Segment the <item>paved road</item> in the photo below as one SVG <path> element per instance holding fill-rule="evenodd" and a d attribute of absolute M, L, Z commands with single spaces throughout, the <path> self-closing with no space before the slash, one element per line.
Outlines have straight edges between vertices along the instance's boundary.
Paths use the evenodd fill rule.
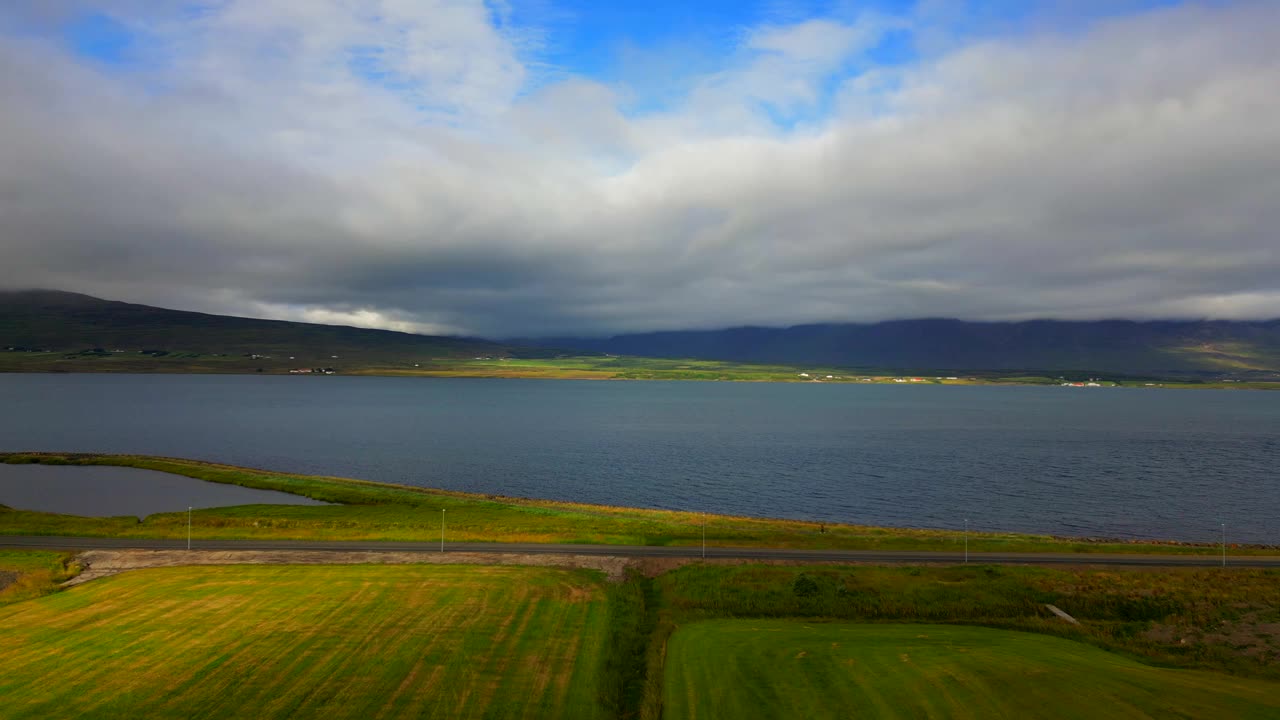
<path fill-rule="evenodd" d="M 935 563 L 959 563 L 965 560 L 961 552 L 817 550 L 723 547 L 707 547 L 706 558 L 826 561 L 895 564 Z M 968 560 L 973 563 L 1002 564 L 1083 564 L 1174 567 L 1217 566 L 1222 564 L 1221 555 L 1211 555 L 1206 548 L 1206 554 L 1197 556 L 1042 553 L 971 553 Z M 554 554 L 559 553 L 637 557 L 702 557 L 700 546 L 660 547 L 640 546 L 504 543 L 446 543 L 445 552 L 480 552 L 526 554 Z M 439 542 L 403 542 L 252 540 L 195 540 L 191 548 L 202 550 L 262 550 L 439 552 Z M 73 550 L 108 549 L 182 549 L 187 547 L 186 540 L 15 536 L 0 536 L 0 548 L 15 548 Z M 1228 566 L 1280 568 L 1280 556 L 1228 556 Z"/>

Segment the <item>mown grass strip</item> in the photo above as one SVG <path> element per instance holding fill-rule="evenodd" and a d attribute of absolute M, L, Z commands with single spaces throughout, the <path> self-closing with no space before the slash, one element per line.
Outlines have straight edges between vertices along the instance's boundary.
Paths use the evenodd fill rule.
<path fill-rule="evenodd" d="M 608 716 L 596 697 L 605 626 L 602 582 L 585 573 L 539 568 L 441 566 L 236 566 L 145 570 L 100 580 L 55 595 L 0 607 L 0 693 L 5 717 L 185 718 L 568 717 L 589 719 Z"/>
<path fill-rule="evenodd" d="M 936 625 L 887 625 L 775 620 L 711 620 L 681 627 L 671 638 L 666 666 L 664 718 L 687 720 L 729 717 L 736 719 L 798 717 L 817 719 L 871 716 L 881 718 L 947 717 L 952 718 L 1130 718 L 1134 717 L 1273 718 L 1280 715 L 1280 683 L 1234 677 L 1210 672 L 1156 668 L 1080 643 L 1042 635 L 985 628 Z"/>

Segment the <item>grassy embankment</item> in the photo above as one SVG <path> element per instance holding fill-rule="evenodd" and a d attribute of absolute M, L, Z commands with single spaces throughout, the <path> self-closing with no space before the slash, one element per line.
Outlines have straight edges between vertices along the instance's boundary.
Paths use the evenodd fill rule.
<path fill-rule="evenodd" d="M 1237 678 L 1211 672 L 1154 668 L 1080 643 L 1034 634 L 984 628 L 937 625 L 878 625 L 766 620 L 720 620 L 695 623 L 674 634 L 668 650 L 664 718 L 774 718 L 786 715 L 811 719 L 871 716 L 882 719 L 928 717 L 967 718 L 1079 718 L 1190 717 L 1275 718 L 1280 712 L 1276 682 Z"/>
<path fill-rule="evenodd" d="M 650 545 L 694 545 L 701 542 L 704 516 L 699 513 L 638 509 L 470 494 L 334 478 L 277 473 L 202 462 L 141 456 L 20 453 L 0 453 L 0 462 L 124 466 L 167 472 L 203 480 L 293 493 L 340 505 L 320 506 L 254 505 L 194 511 L 193 536 L 197 539 L 277 538 L 281 539 L 433 541 L 439 538 L 442 507 L 447 513 L 447 536 L 450 541 L 575 543 Z M 959 530 L 905 529 L 710 515 L 705 518 L 708 545 L 792 548 L 961 551 L 965 544 Z M 0 533 L 14 535 L 71 535 L 146 538 L 186 538 L 186 512 L 155 514 L 140 521 L 134 517 L 90 518 L 0 508 Z M 1176 544 L 1091 542 L 1014 533 L 974 533 L 968 538 L 971 552 L 1128 552 L 1182 554 L 1212 554 L 1217 549 Z M 1235 554 L 1266 554 L 1275 550 L 1232 548 Z"/>
<path fill-rule="evenodd" d="M 49 594 L 57 589 L 57 585 L 75 575 L 79 569 L 73 564 L 71 553 L 50 551 L 0 550 L 0 605 Z"/>
<path fill-rule="evenodd" d="M 186 718 L 571 717 L 589 719 L 610 716 L 602 686 L 608 609 L 601 581 L 589 574 L 538 568 L 435 566 L 244 566 L 141 570 L 102 580 L 38 600 L 0 607 L 0 714 L 5 717 Z"/>

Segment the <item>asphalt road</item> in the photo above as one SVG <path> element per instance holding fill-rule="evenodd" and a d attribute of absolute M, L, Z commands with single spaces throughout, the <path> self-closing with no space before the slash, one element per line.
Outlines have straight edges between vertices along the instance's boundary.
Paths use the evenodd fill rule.
<path fill-rule="evenodd" d="M 963 563 L 965 554 L 956 552 L 826 550 L 807 550 L 729 547 L 706 547 L 705 558 L 788 560 L 890 564 Z M 1211 554 L 1197 556 L 1048 553 L 969 553 L 969 562 L 983 564 L 1060 565 L 1104 565 L 1170 567 L 1209 567 L 1222 565 L 1222 556 Z M 505 543 L 445 543 L 445 552 L 478 552 L 524 554 L 565 554 L 646 557 L 698 558 L 704 556 L 701 546 L 637 546 Z M 278 540 L 195 540 L 190 547 L 197 550 L 263 550 L 440 552 L 441 543 L 345 541 L 325 542 Z M 186 540 L 167 540 L 0 535 L 0 548 L 75 550 L 108 549 L 185 549 Z M 1227 566 L 1280 568 L 1280 556 L 1227 556 Z"/>

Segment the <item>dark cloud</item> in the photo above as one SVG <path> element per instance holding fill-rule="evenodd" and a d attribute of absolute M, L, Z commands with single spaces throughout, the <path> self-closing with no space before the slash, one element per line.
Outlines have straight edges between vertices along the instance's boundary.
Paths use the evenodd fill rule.
<path fill-rule="evenodd" d="M 1055 34 L 1046 30 L 953 43 L 910 66 L 875 70 L 846 80 L 829 114 L 785 132 L 772 124 L 761 102 L 804 113 L 835 68 L 911 18 L 773 26 L 746 33 L 739 64 L 679 83 L 692 89 L 684 100 L 662 111 L 625 116 L 626 90 L 559 75 L 538 76 L 525 37 L 497 31 L 483 8 L 392 10 L 373 20 L 338 2 L 241 1 L 194 20 L 125 4 L 117 12 L 150 38 L 147 61 L 121 70 L 75 57 L 37 31 L 0 36 L 0 285 L 62 288 L 182 308 L 409 329 L 500 335 L 586 333 L 947 315 L 970 319 L 1136 317 L 1268 317 L 1280 314 L 1280 92 L 1280 6 L 1268 2 L 1220 3 L 1135 14 Z M 381 81 L 353 71 L 345 61 L 350 46 L 388 46 Z M 9 11 L 23 23 L 53 22 L 32 2 Z"/>

